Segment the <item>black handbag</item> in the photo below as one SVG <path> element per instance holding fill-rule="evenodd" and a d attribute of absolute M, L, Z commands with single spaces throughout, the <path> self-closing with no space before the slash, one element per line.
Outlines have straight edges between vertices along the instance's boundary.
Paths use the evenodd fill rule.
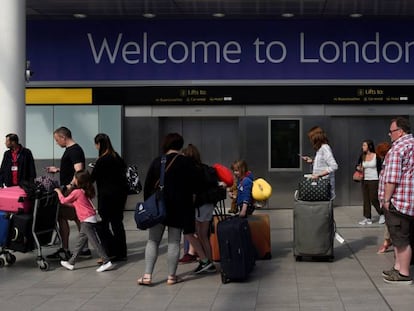
<path fill-rule="evenodd" d="M 160 178 L 159 183 L 157 189 L 148 199 L 143 202 L 137 203 L 134 216 L 136 224 L 138 229 L 144 230 L 152 227 L 158 224 L 163 222 L 166 217 L 166 208 L 163 194 L 166 156 L 163 155 L 161 159 L 161 167 Z"/>
<path fill-rule="evenodd" d="M 329 179 L 323 179 L 321 178 L 317 179 L 305 178 L 299 182 L 298 191 L 298 199 L 304 201 L 329 201 L 331 198 L 331 187 Z"/>

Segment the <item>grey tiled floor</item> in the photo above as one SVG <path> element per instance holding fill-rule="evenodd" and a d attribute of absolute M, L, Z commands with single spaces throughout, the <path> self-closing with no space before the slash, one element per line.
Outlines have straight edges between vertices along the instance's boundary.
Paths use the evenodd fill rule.
<path fill-rule="evenodd" d="M 362 213 L 362 207 L 335 206 L 335 217 L 338 230 L 347 241 L 343 244 L 335 243 L 335 260 L 331 262 L 295 262 L 292 252 L 292 210 L 261 210 L 256 213 L 267 213 L 271 216 L 272 260 L 257 261 L 256 267 L 247 282 L 222 284 L 219 274 L 194 276 L 190 273 L 196 264 L 178 266 L 178 273 L 185 278 L 185 282 L 171 286 L 166 286 L 166 246 L 164 241 L 153 278 L 155 285 L 151 287 L 136 286 L 136 279 L 144 270 L 143 255 L 147 233 L 135 229 L 132 210 L 125 213 L 129 255 L 128 261 L 117 265 L 115 270 L 102 273 L 96 273 L 96 258 L 77 262 L 75 271 L 67 271 L 56 262 L 51 262 L 50 271 L 43 272 L 36 266 L 34 253 L 22 254 L 16 252 L 17 260 L 15 264 L 0 269 L 0 310 L 7 310 L 146 310 L 261 310 L 414 310 L 414 286 L 395 286 L 384 283 L 381 276 L 381 270 L 392 267 L 393 253 L 378 255 L 376 251 L 383 238 L 383 226 L 376 224 L 364 227 L 357 225 Z M 42 248 L 45 254 L 51 253 L 55 248 Z M 74 227 L 71 242 L 76 238 Z"/>

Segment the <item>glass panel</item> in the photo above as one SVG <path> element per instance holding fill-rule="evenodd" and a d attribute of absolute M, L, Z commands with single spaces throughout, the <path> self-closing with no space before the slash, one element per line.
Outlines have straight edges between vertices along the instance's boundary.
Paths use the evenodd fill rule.
<path fill-rule="evenodd" d="M 301 170 L 302 161 L 299 156 L 301 152 L 301 119 L 269 119 L 269 136 L 270 154 L 269 158 L 270 160 L 269 166 L 271 170 L 298 171 Z"/>
<path fill-rule="evenodd" d="M 54 129 L 53 126 L 53 106 L 26 106 L 26 147 L 32 151 L 33 155 L 36 160 L 45 159 L 53 159 L 53 147 L 55 144 L 52 134 Z"/>

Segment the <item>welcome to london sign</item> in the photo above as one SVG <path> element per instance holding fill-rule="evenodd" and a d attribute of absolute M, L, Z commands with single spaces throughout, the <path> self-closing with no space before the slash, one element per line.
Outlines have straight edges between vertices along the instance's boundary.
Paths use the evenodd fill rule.
<path fill-rule="evenodd" d="M 122 21 L 27 21 L 27 56 L 35 73 L 31 81 L 128 81 L 151 80 L 219 80 L 258 79 L 263 80 L 298 79 L 347 79 L 351 80 L 414 79 L 414 22 L 406 21 L 329 21 L 154 21 L 148 22 Z"/>

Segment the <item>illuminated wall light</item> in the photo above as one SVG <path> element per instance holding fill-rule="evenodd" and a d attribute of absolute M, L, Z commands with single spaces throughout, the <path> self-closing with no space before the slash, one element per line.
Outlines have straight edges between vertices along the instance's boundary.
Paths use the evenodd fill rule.
<path fill-rule="evenodd" d="M 150 18 L 148 19 L 156 17 L 156 14 L 148 12 L 146 14 L 145 12 L 142 16 L 146 18 Z"/>
<path fill-rule="evenodd" d="M 225 14 L 223 13 L 216 12 L 218 13 L 213 13 L 212 16 L 216 18 L 221 18 L 225 17 Z"/>
<path fill-rule="evenodd" d="M 363 15 L 360 13 L 353 13 L 349 15 L 351 18 L 361 18 Z"/>
<path fill-rule="evenodd" d="M 79 19 L 83 19 L 87 17 L 87 15 L 82 13 L 77 13 L 73 14 L 73 17 Z"/>
<path fill-rule="evenodd" d="M 290 18 L 294 17 L 294 14 L 292 13 L 284 13 L 280 15 L 285 18 Z"/>

